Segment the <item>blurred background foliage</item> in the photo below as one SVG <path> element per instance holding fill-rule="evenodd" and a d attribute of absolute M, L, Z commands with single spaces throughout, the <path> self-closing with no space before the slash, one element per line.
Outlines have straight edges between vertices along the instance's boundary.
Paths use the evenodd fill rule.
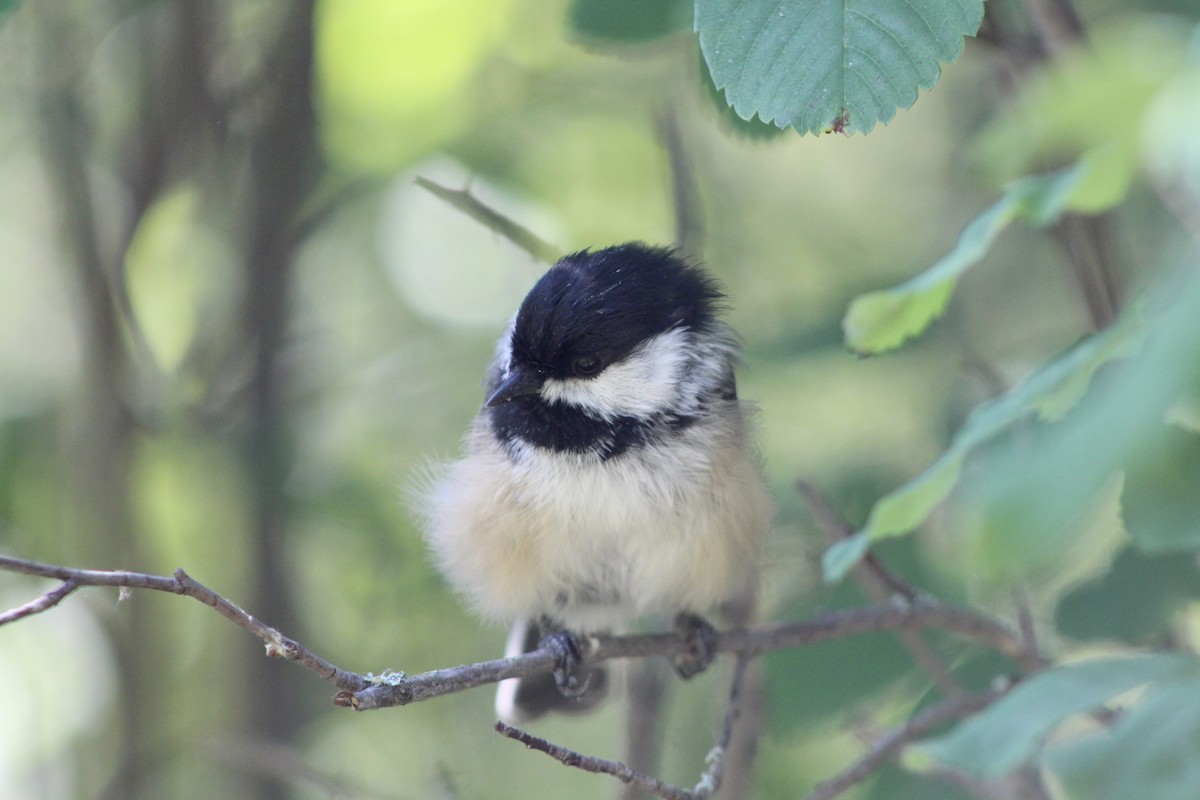
<path fill-rule="evenodd" d="M 996 201 L 1006 179 L 1066 163 L 1091 146 L 1114 141 L 1129 154 L 1123 206 L 1103 218 L 1106 258 L 1124 298 L 1159 281 L 1186 241 L 1157 187 L 1200 193 L 1195 75 L 1181 67 L 1196 50 L 1194 0 L 1080 0 L 1084 25 L 1103 32 L 1093 53 L 1069 51 L 1057 72 L 1011 59 L 990 27 L 913 107 L 867 136 L 804 137 L 736 119 L 707 82 L 688 3 L 566 0 L 103 0 L 0 2 L 0 552 L 73 566 L 188 573 L 347 669 L 418 671 L 496 657 L 505 633 L 467 615 L 430 566 L 404 497 L 430 460 L 452 456 L 480 401 L 482 372 L 502 323 L 546 265 L 416 184 L 417 176 L 472 195 L 564 251 L 634 239 L 667 244 L 677 238 L 675 184 L 664 128 L 676 129 L 703 225 L 690 231 L 694 251 L 722 281 L 747 352 L 740 393 L 760 406 L 760 443 L 780 510 L 769 564 L 764 614 L 786 618 L 865 601 L 853 584 L 823 585 L 819 558 L 826 545 L 793 486 L 798 477 L 815 482 L 854 526 L 863 525 L 875 500 L 932 464 L 973 409 L 1103 323 L 1085 297 L 1060 232 L 1013 226 L 959 282 L 944 317 L 918 341 L 882 358 L 858 359 L 842 345 L 841 318 L 855 295 L 900 283 L 950 251 L 962 227 Z M 331 688 L 293 666 L 263 659 L 260 645 L 198 603 L 89 589 L 52 612 L 0 629 L 0 796 L 18 798 L 603 797 L 616 787 L 530 754 L 491 733 L 491 692 L 479 690 L 395 710 L 357 715 L 330 706 Z M 1075 537 L 1026 559 L 1027 540 L 979 523 L 980 492 L 934 514 L 919 536 L 880 543 L 879 554 L 905 578 L 942 597 L 1011 613 L 1014 585 L 1061 653 L 1189 641 L 1200 588 L 1192 555 L 1131 548 L 1111 484 Z M 855 757 L 863 733 L 905 717 L 931 685 L 893 638 L 879 634 L 776 655 L 767 661 L 771 722 L 756 759 L 759 797 L 799 796 Z M 690 785 L 718 726 L 722 675 L 716 670 L 672 691 L 661 778 Z M 1165 507 L 1196 531 L 1196 447 L 1175 440 L 1126 477 L 1142 519 Z M 594 718 L 545 721 L 536 732 L 586 753 L 617 754 L 620 707 L 615 702 Z M 1009 666 L 950 637 L 930 639 L 966 685 L 980 689 Z M 859 797 L 962 797 L 946 784 L 889 767 Z M 964 467 L 967 479 L 1028 456 L 1021 428 Z M 1021 3 L 990 0 L 987 11 L 1019 36 L 1031 36 Z M 2 577 L 0 607 L 16 606 L 44 589 L 42 582 Z M 1170 358 L 1200 358 L 1193 340 Z"/>

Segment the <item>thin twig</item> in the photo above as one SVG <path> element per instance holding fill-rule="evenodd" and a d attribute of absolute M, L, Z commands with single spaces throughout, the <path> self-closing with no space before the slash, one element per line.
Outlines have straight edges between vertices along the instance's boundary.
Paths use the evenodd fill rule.
<path fill-rule="evenodd" d="M 699 257 L 702 251 L 705 231 L 702 211 L 698 201 L 699 196 L 691 160 L 687 151 L 677 113 L 674 109 L 667 109 L 658 116 L 658 135 L 669 158 L 674 218 L 675 237 L 674 248 L 686 257 Z"/>
<path fill-rule="evenodd" d="M 264 641 L 267 655 L 293 661 L 310 670 L 344 690 L 355 691 L 370 685 L 370 679 L 341 669 L 251 615 L 230 601 L 190 577 L 180 568 L 170 577 L 126 571 L 108 571 L 76 569 L 0 556 L 0 570 L 63 580 L 64 584 L 30 603 L 0 616 L 0 624 L 48 609 L 72 591 L 82 586 L 105 586 L 158 591 L 187 596 L 213 608 L 220 614 Z M 71 589 L 64 592 L 63 588 L 69 585 Z M 14 616 L 21 609 L 25 612 Z"/>
<path fill-rule="evenodd" d="M 585 755 L 499 721 L 495 723 L 494 729 L 501 734 L 524 744 L 528 747 L 551 756 L 565 765 L 591 772 L 612 775 L 627 784 L 652 793 L 667 800 L 705 800 L 713 795 L 720 787 L 724 771 L 726 755 L 733 737 L 733 731 L 741 710 L 741 696 L 746 670 L 751 658 L 740 654 L 735 662 L 726 712 L 718 740 L 706 758 L 706 766 L 694 788 L 690 791 L 661 781 L 621 762 Z"/>
<path fill-rule="evenodd" d="M 1024 0 L 1024 5 L 1033 23 L 1044 51 L 1051 57 L 1060 57 L 1072 46 L 1084 39 L 1085 33 L 1081 20 L 1068 0 Z"/>
<path fill-rule="evenodd" d="M 416 179 L 416 184 L 492 231 L 506 239 L 538 260 L 548 264 L 556 262 L 563 254 L 560 249 L 540 238 L 532 231 L 484 203 L 471 192 L 469 188 L 459 189 L 451 189 L 419 175 Z"/>
<path fill-rule="evenodd" d="M 946 663 L 917 630 L 899 629 L 896 636 L 918 665 L 927 672 L 944 696 L 952 697 L 964 694 L 965 690 L 953 675 Z M 852 576 L 865 593 L 876 603 L 886 602 L 890 594 L 897 593 L 911 601 L 918 597 L 917 590 L 891 572 L 871 553 L 851 571 Z M 821 492 L 811 483 L 801 480 L 796 483 L 817 523 L 832 544 L 853 535 L 854 531 L 837 513 Z"/>
<path fill-rule="evenodd" d="M 57 587 L 27 603 L 0 614 L 0 626 L 47 610 L 55 606 L 73 592 L 81 586 L 75 579 L 67 579 Z"/>
<path fill-rule="evenodd" d="M 742 712 L 742 696 L 746 673 L 751 659 L 743 654 L 739 654 L 736 659 L 730 685 L 730 694 L 720 735 L 716 744 L 706 758 L 707 767 L 690 795 L 698 800 L 709 797 L 719 789 L 722 783 L 726 762 L 736 723 Z"/>
<path fill-rule="evenodd" d="M 622 763 L 585 755 L 535 736 L 498 720 L 494 726 L 496 732 L 522 743 L 527 747 L 544 753 L 566 765 L 578 768 L 589 772 L 611 775 L 626 783 L 634 784 L 666 800 L 694 800 L 692 794 L 686 790 L 665 783 L 657 779 L 634 770 Z"/>
<path fill-rule="evenodd" d="M 1017 610 L 1018 622 L 1018 629 L 1027 649 L 1033 652 L 1039 651 L 1039 647 L 1036 626 L 1031 605 L 1028 594 L 1023 586 L 1017 586 L 1013 591 L 1013 599 Z"/>
<path fill-rule="evenodd" d="M 921 737 L 945 723 L 977 712 L 986 707 L 1003 695 L 1002 690 L 973 694 L 965 694 L 954 697 L 921 711 L 902 724 L 878 737 L 858 760 L 829 780 L 818 785 L 805 800 L 830 800 L 873 774 L 881 765 L 895 756 L 912 741 Z"/>
<path fill-rule="evenodd" d="M 820 491 L 810 481 L 798 480 L 795 485 L 803 496 L 818 526 L 832 543 L 851 537 L 856 532 L 840 516 Z M 856 567 L 856 574 L 866 582 L 885 589 L 890 593 L 898 594 L 909 600 L 915 600 L 921 595 L 920 591 L 890 571 L 872 554 L 868 553 L 861 563 L 863 567 Z M 879 602 L 886 600 L 886 596 L 879 596 L 872 598 Z M 870 574 L 864 575 L 864 569 Z"/>

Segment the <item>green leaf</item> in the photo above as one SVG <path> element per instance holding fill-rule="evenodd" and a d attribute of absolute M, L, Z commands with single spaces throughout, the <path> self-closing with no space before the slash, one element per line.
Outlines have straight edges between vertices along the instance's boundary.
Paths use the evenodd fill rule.
<path fill-rule="evenodd" d="M 1126 527 L 1138 548 L 1145 553 L 1156 553 L 1200 550 L 1200 436 L 1179 426 L 1164 426 L 1134 462 L 1127 466 L 1123 504 Z"/>
<path fill-rule="evenodd" d="M 689 0 L 574 0 L 569 13 L 569 24 L 575 34 L 585 40 L 633 43 L 649 41 L 689 28 L 693 15 L 693 3 Z"/>
<path fill-rule="evenodd" d="M 1056 547 L 1088 530 L 1077 523 L 1092 514 L 1119 471 L 1155 461 L 1163 434 L 1163 421 L 1181 398 L 1189 395 L 1200 382 L 1200 284 L 1196 277 L 1195 264 L 1182 264 L 1183 270 L 1160 285 L 1144 304 L 1147 329 L 1143 351 L 1111 370 L 1104 383 L 1104 392 L 1091 391 L 1065 421 L 1032 429 L 1023 446 L 994 454 L 972 474 L 970 486 L 959 492 L 959 506 L 994 529 L 993 541 L 1012 540 L 1009 551 L 1017 554 L 1045 540 L 1058 540 Z M 1172 500 L 1165 524 L 1147 536 L 1162 536 L 1162 549 L 1195 546 L 1194 525 L 1181 526 L 1178 520 L 1194 520 L 1198 493 L 1192 487 L 1189 506 L 1187 485 L 1158 487 L 1152 477 L 1147 488 Z M 1151 551 L 1140 532 L 1133 540 L 1140 549 Z M 1176 468 L 1192 474 L 1186 453 Z M 1138 506 L 1136 474 L 1134 492 L 1125 502 Z M 1161 509 L 1150 507 L 1149 513 L 1158 515 Z M 1136 524 L 1137 512 L 1132 516 L 1126 518 Z"/>
<path fill-rule="evenodd" d="M 1062 369 L 1062 374 L 1041 385 L 1036 396 L 1031 399 L 1031 403 L 1041 419 L 1048 421 L 1058 420 L 1079 402 L 1087 391 L 1097 370 L 1107 363 L 1129 357 L 1141 351 L 1145 342 L 1145 329 L 1140 320 L 1140 309 L 1136 307 L 1119 324 L 1109 328 L 1106 333 L 1086 340 L 1086 346 L 1080 346 Z"/>
<path fill-rule="evenodd" d="M 876 123 L 889 121 L 898 107 L 908 108 L 916 101 L 919 89 L 933 87 L 940 74 L 940 62 L 954 61 L 963 50 L 963 37 L 975 34 L 983 18 L 983 0 L 697 0 L 695 23 L 704 56 L 714 80 L 742 119 L 754 117 L 805 133 L 870 131 Z"/>
<path fill-rule="evenodd" d="M 748 119 L 741 119 L 729 104 L 723 92 L 717 89 L 701 52 L 697 52 L 701 80 L 707 97 L 718 115 L 719 123 L 724 130 L 742 139 L 760 141 L 773 139 L 785 134 L 785 130 L 774 125 L 762 121 L 756 115 Z"/>
<path fill-rule="evenodd" d="M 831 582 L 840 581 L 865 555 L 869 549 L 871 541 L 865 532 L 860 531 L 852 536 L 845 538 L 831 546 L 825 551 L 822 557 L 822 569 L 826 581 Z"/>
<path fill-rule="evenodd" d="M 1115 696 L 1173 673 L 1194 674 L 1199 666 L 1193 657 L 1180 655 L 1149 655 L 1095 660 L 1048 670 L 1022 683 L 986 710 L 960 724 L 948 734 L 917 744 L 905 761 L 917 768 L 933 762 L 986 778 L 999 778 L 1036 756 L 1046 737 L 1068 718 L 1101 708 Z"/>
<path fill-rule="evenodd" d="M 1101 199 L 1114 197 L 1109 174 L 1110 162 L 1102 151 L 1082 159 L 1071 167 L 1054 173 L 1026 178 L 1012 183 L 999 201 L 968 224 L 951 250 L 933 266 L 899 286 L 862 295 L 853 301 L 843 321 L 843 329 L 847 346 L 859 354 L 875 355 L 897 347 L 906 340 L 922 332 L 943 313 L 958 278 L 983 258 L 998 235 L 1014 220 L 1022 219 L 1039 226 L 1051 224 L 1066 211 L 1081 207 L 1094 208 Z"/>
<path fill-rule="evenodd" d="M 1108 329 L 1082 341 L 1033 373 L 1006 394 L 977 407 L 955 435 L 946 451 L 927 469 L 911 481 L 879 499 L 872 508 L 866 525 L 858 534 L 831 547 L 822 560 L 826 581 L 838 581 L 864 555 L 871 541 L 908 533 L 922 523 L 958 482 L 965 459 L 971 452 L 1036 411 L 1046 416 L 1059 415 L 1082 396 L 1097 369 L 1105 363 L 1128 354 L 1141 336 L 1141 319 L 1137 313 L 1129 313 Z"/>
<path fill-rule="evenodd" d="M 1200 732 L 1200 672 L 1194 664 L 1149 687 L 1143 697 L 1131 708 L 1125 710 L 1108 730 L 1048 749 L 1046 758 L 1051 770 L 1059 776 L 1069 798 L 1080 800 L 1194 800 L 1200 781 L 1200 760 L 1196 756 Z"/>

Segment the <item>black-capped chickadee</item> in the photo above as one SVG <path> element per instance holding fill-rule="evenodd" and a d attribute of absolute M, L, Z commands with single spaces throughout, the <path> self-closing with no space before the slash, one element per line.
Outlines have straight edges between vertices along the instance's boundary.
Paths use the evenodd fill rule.
<path fill-rule="evenodd" d="M 487 379 L 487 399 L 467 436 L 465 457 L 448 465 L 435 480 L 424 504 L 428 541 L 444 574 L 482 615 L 518 624 L 509 644 L 516 652 L 536 646 L 538 635 L 556 628 L 576 633 L 609 630 L 648 615 L 699 615 L 751 600 L 773 508 L 750 439 L 745 409 L 737 398 L 734 373 L 739 351 L 732 330 L 717 316 L 722 295 L 710 278 L 669 251 L 633 243 L 565 256 L 534 285 L 499 341 Z M 520 720 L 549 707 L 587 707 L 587 701 L 560 696 L 551 683 L 528 681 L 525 688 L 512 681 L 501 687 L 501 716 Z M 593 676 L 591 695 L 604 679 Z"/>

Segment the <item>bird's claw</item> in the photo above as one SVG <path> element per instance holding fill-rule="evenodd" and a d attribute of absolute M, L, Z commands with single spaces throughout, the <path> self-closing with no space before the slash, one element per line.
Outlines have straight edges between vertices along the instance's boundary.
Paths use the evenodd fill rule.
<path fill-rule="evenodd" d="M 677 616 L 675 622 L 675 630 L 686 646 L 685 652 L 673 656 L 671 660 L 675 670 L 683 679 L 689 679 L 706 670 L 711 663 L 716 653 L 718 635 L 716 629 L 703 618 L 695 614 L 684 612 Z"/>
<path fill-rule="evenodd" d="M 578 639 L 570 631 L 558 630 L 546 634 L 539 643 L 540 648 L 551 650 L 555 655 L 555 665 L 553 671 L 555 682 L 561 694 L 566 697 L 575 698 L 579 697 L 587 691 L 590 681 L 591 671 L 580 669 L 583 659 Z"/>

